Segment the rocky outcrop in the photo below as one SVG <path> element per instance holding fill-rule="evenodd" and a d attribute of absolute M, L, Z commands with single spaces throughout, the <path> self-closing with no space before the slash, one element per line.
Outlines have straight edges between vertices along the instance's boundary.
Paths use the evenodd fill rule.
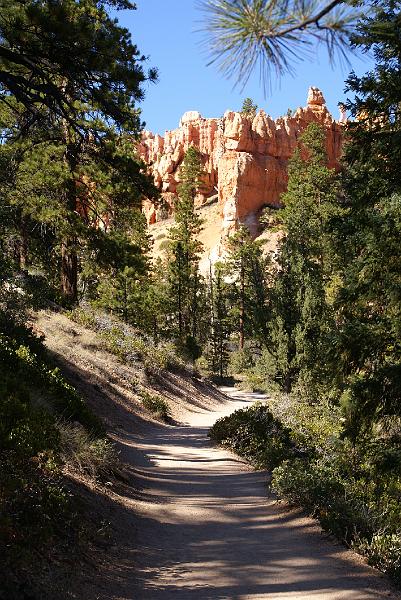
<path fill-rule="evenodd" d="M 222 118 L 205 119 L 196 111 L 189 111 L 183 115 L 178 129 L 166 132 L 164 138 L 145 131 L 139 146 L 139 152 L 153 174 L 155 182 L 162 192 L 162 202 L 157 206 L 145 201 L 144 208 L 149 224 L 172 214 L 179 180 L 179 168 L 185 153 L 191 144 L 201 151 L 205 175 L 196 200 L 200 206 L 217 193 L 222 221 L 222 236 L 228 235 L 240 222 L 246 222 L 252 230 L 258 225 L 255 216 L 263 206 L 279 206 L 280 196 L 287 188 L 287 163 L 295 148 L 300 135 L 309 123 L 315 122 L 322 125 L 326 133 L 326 146 L 328 165 L 337 169 L 341 151 L 343 112 L 339 121 L 334 120 L 327 108 L 321 91 L 311 86 L 308 93 L 307 106 L 298 109 L 292 114 L 274 120 L 262 109 L 252 118 L 237 112 L 227 111 Z"/>

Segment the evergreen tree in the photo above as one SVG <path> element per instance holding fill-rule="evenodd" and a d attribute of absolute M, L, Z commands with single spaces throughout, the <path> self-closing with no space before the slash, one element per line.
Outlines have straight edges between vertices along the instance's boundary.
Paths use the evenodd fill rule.
<path fill-rule="evenodd" d="M 232 280 L 232 316 L 237 324 L 236 328 L 239 333 L 239 349 L 243 350 L 246 337 L 256 338 L 261 345 L 269 344 L 268 339 L 269 306 L 268 297 L 268 283 L 270 268 L 270 258 L 263 254 L 261 242 L 253 240 L 246 226 L 241 226 L 238 230 L 228 241 L 228 255 L 226 261 L 226 273 Z"/>
<path fill-rule="evenodd" d="M 221 263 L 216 263 L 213 272 L 211 263 L 208 284 L 208 302 L 210 318 L 209 321 L 209 331 L 205 354 L 207 359 L 210 372 L 222 379 L 227 375 L 227 369 L 229 362 L 229 341 L 231 330 L 231 326 L 228 301 L 228 285 L 225 281 L 224 276 L 225 268 Z"/>
<path fill-rule="evenodd" d="M 198 267 L 202 245 L 198 238 L 202 225 L 202 221 L 195 210 L 195 196 L 201 184 L 202 166 L 200 153 L 197 149 L 191 146 L 186 153 L 180 169 L 180 182 L 175 210 L 175 226 L 170 230 L 169 239 L 169 251 L 170 255 L 169 270 L 169 279 L 171 302 L 174 324 L 173 334 L 182 346 L 194 357 L 200 354 L 197 342 L 199 336 L 200 298 L 202 294 L 202 283 Z"/>
<path fill-rule="evenodd" d="M 82 144 L 76 158 L 74 172 L 65 159 L 66 147 L 54 128 L 55 138 L 53 142 L 40 139 L 41 129 L 18 142 L 11 140 L 0 146 L 0 155 L 9 167 L 0 182 L 3 205 L 10 207 L 15 215 L 14 228 L 19 239 L 23 241 L 24 261 L 20 258 L 21 265 L 28 260 L 45 271 L 67 301 L 76 301 L 78 294 L 78 274 L 84 284 L 88 279 L 89 265 L 105 275 L 118 261 L 121 268 L 129 266 L 124 255 L 131 253 L 131 261 L 141 260 L 142 246 L 134 241 L 135 233 L 147 226 L 139 214 L 141 194 L 152 194 L 154 189 L 149 178 L 143 176 L 141 163 L 137 160 L 131 140 L 108 133 L 102 141 L 101 147 L 95 143 Z M 71 254 L 66 247 L 72 243 Z"/>
<path fill-rule="evenodd" d="M 255 117 L 258 109 L 258 107 L 256 103 L 254 103 L 252 99 L 248 97 L 248 98 L 244 99 L 243 104 L 241 110 L 241 114 L 248 117 L 253 118 Z"/>
<path fill-rule="evenodd" d="M 324 149 L 325 137 L 323 130 L 316 124 L 310 124 L 301 136 L 300 145 L 289 162 L 289 173 L 288 190 L 282 197 L 284 207 L 280 213 L 285 233 L 278 250 L 276 279 L 271 294 L 272 304 L 271 343 L 276 359 L 277 377 L 288 392 L 298 378 L 306 382 L 311 388 L 323 375 L 321 366 L 326 360 L 328 335 L 334 324 L 329 298 L 335 279 L 335 268 L 331 244 L 330 223 L 341 215 L 343 210 L 339 202 L 339 186 L 335 172 L 327 168 Z"/>
<path fill-rule="evenodd" d="M 399 246 L 401 227 L 401 184 L 399 174 L 401 155 L 401 20 L 400 3 L 387 0 L 374 6 L 374 11 L 361 22 L 353 43 L 364 50 L 372 49 L 376 60 L 376 67 L 361 78 L 352 73 L 348 81 L 348 89 L 355 93 L 355 100 L 347 105 L 359 119 L 349 125 L 348 138 L 345 156 L 345 187 L 347 212 L 345 218 L 338 223 L 336 230 L 337 244 L 336 248 L 342 264 L 343 285 L 337 297 L 336 305 L 339 333 L 335 340 L 335 357 L 337 368 L 337 376 L 344 384 L 343 401 L 347 416 L 347 433 L 355 438 L 362 429 L 370 430 L 371 422 L 386 415 L 401 415 L 401 285 L 401 256 Z"/>
<path fill-rule="evenodd" d="M 101 240 L 91 244 L 93 248 L 91 257 L 84 262 L 85 269 L 81 275 L 81 279 L 86 285 L 85 295 L 97 305 L 121 318 L 127 323 L 134 325 L 143 330 L 148 330 L 147 323 L 146 294 L 149 283 L 151 266 L 150 259 L 151 241 L 146 229 L 146 220 L 143 214 L 138 209 L 130 208 L 124 211 L 119 218 L 124 219 L 124 226 L 118 222 L 106 233 L 100 232 Z"/>
<path fill-rule="evenodd" d="M 136 103 L 143 98 L 142 84 L 147 80 L 154 80 L 156 76 L 155 70 L 144 71 L 145 58 L 132 42 L 130 34 L 107 12 L 108 6 L 119 9 L 134 9 L 135 5 L 128 0 L 67 0 L 62 2 L 29 0 L 0 0 L 0 12 L 2 16 L 0 27 L 0 102 L 9 105 L 9 96 L 15 97 L 19 103 L 13 108 L 20 117 L 22 127 L 26 129 L 36 122 L 41 121 L 47 126 L 56 120 L 63 121 L 81 135 L 85 135 L 89 129 L 95 137 L 99 134 L 96 117 L 113 122 L 120 128 L 136 133 L 139 128 L 139 114 Z"/>
<path fill-rule="evenodd" d="M 154 70 L 146 75 L 143 68 L 144 58 L 132 43 L 130 36 L 107 12 L 107 4 L 123 8 L 134 8 L 129 1 L 97 2 L 93 0 L 58 2 L 25 0 L 25 2 L 2 2 L 2 21 L 0 25 L 0 101 L 13 114 L 16 125 L 9 129 L 7 137 L 21 139 L 29 132 L 32 148 L 25 148 L 23 159 L 25 169 L 28 160 L 33 164 L 35 160 L 40 164 L 47 154 L 48 165 L 41 164 L 42 173 L 58 171 L 56 178 L 63 174 L 64 182 L 58 188 L 58 201 L 59 232 L 63 231 L 62 239 L 58 238 L 60 282 L 63 295 L 69 303 L 77 300 L 80 263 L 81 241 L 91 216 L 96 212 L 98 221 L 104 217 L 102 210 L 108 186 L 114 186 L 112 205 L 126 198 L 128 181 L 132 192 L 135 181 L 134 200 L 145 188 L 150 189 L 141 164 L 134 157 L 129 141 L 118 137 L 121 132 L 136 136 L 141 126 L 136 103 L 143 98 L 142 84 L 155 76 Z M 38 144 L 49 144 L 49 147 L 38 148 Z M 50 163 L 54 160 L 58 163 L 57 168 Z"/>
<path fill-rule="evenodd" d="M 142 290 L 143 296 L 143 322 L 142 327 L 153 339 L 156 344 L 162 339 L 169 337 L 170 331 L 169 317 L 170 317 L 168 309 L 170 302 L 169 291 L 168 268 L 159 257 L 152 267 L 145 285 Z"/>

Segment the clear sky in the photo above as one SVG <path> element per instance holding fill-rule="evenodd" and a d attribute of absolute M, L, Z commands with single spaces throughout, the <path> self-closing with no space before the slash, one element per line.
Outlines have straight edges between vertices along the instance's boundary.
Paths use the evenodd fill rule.
<path fill-rule="evenodd" d="M 208 60 L 201 42 L 205 35 L 199 32 L 202 17 L 195 0 L 137 0 L 137 11 L 122 11 L 117 14 L 120 23 L 131 31 L 134 42 L 142 53 L 149 57 L 148 65 L 159 69 L 159 82 L 145 85 L 146 98 L 141 104 L 143 118 L 146 122 L 146 128 L 162 135 L 166 129 L 176 128 L 183 113 L 189 110 L 197 110 L 205 117 L 221 117 L 227 109 L 240 110 L 244 97 L 251 97 L 259 107 L 275 118 L 286 113 L 287 109 L 305 105 L 308 87 L 312 85 L 320 88 L 334 117 L 338 117 L 338 102 L 345 100 L 344 82 L 351 68 L 337 66 L 333 71 L 323 48 L 316 51 L 316 61 L 300 62 L 295 77 L 286 76 L 279 81 L 273 80 L 272 92 L 265 98 L 258 74 L 252 78 L 243 90 L 233 87 L 234 81 L 225 79 L 214 65 L 207 67 Z M 360 75 L 372 65 L 367 59 L 351 56 L 352 68 Z"/>

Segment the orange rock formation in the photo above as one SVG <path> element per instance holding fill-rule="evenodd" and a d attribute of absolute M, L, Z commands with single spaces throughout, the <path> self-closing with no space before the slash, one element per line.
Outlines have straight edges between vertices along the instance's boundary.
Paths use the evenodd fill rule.
<path fill-rule="evenodd" d="M 179 179 L 179 167 L 186 151 L 191 144 L 197 147 L 202 155 L 205 174 L 202 187 L 197 195 L 197 203 L 201 204 L 217 194 L 222 218 L 222 238 L 230 233 L 239 223 L 244 222 L 252 229 L 256 228 L 258 211 L 265 206 L 279 206 L 281 193 L 287 189 L 287 163 L 295 148 L 300 134 L 312 121 L 321 124 L 326 132 L 326 147 L 329 167 L 337 167 L 341 149 L 343 113 L 339 121 L 335 121 L 327 109 L 321 90 L 310 87 L 306 107 L 297 109 L 294 114 L 274 120 L 262 109 L 252 118 L 237 112 L 227 111 L 222 118 L 205 119 L 196 110 L 183 114 L 178 129 L 166 132 L 164 138 L 145 131 L 139 146 L 139 152 L 144 161 L 149 164 L 156 184 L 161 189 L 163 201 L 158 208 L 150 202 L 145 201 L 144 208 L 149 223 L 153 223 L 172 213 Z"/>

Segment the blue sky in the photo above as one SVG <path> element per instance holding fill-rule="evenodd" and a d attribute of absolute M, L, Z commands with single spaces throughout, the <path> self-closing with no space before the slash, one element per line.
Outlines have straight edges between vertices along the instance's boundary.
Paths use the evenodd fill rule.
<path fill-rule="evenodd" d="M 130 30 L 134 41 L 142 53 L 149 57 L 148 65 L 159 69 L 159 82 L 145 85 L 146 98 L 141 104 L 143 118 L 146 122 L 146 128 L 163 136 L 165 129 L 176 129 L 181 115 L 188 110 L 197 110 L 205 117 L 220 117 L 227 109 L 240 110 L 244 97 L 250 97 L 262 108 L 274 118 L 285 113 L 287 109 L 305 105 L 308 87 L 313 84 L 321 89 L 334 116 L 338 116 L 337 102 L 344 100 L 344 81 L 350 71 L 350 67 L 332 69 L 323 49 L 316 51 L 316 62 L 299 62 L 295 77 L 286 76 L 279 81 L 273 80 L 272 91 L 265 97 L 257 74 L 252 78 L 243 90 L 233 87 L 234 81 L 225 79 L 215 66 L 207 66 L 208 59 L 201 44 L 203 36 L 199 31 L 202 16 L 196 6 L 196 0 L 137 0 L 137 11 L 120 11 L 117 16 L 121 24 Z M 372 65 L 366 58 L 351 57 L 352 68 L 360 75 Z"/>

